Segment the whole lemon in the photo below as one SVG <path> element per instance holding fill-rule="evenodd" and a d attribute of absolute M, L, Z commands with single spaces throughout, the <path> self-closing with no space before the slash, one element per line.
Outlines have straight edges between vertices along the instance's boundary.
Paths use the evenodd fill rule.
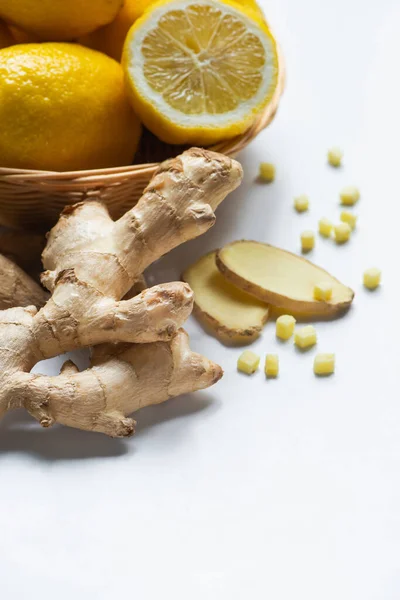
<path fill-rule="evenodd" d="M 112 21 L 123 4 L 123 0 L 0 0 L 0 17 L 11 24 L 36 35 L 42 41 L 57 41 L 70 40 L 90 32 Z"/>
<path fill-rule="evenodd" d="M 113 22 L 99 29 L 80 39 L 79 42 L 86 46 L 101 51 L 119 61 L 121 60 L 123 45 L 128 32 L 133 23 L 143 14 L 145 10 L 156 2 L 156 0 L 125 0 L 123 6 L 117 15 Z"/>
<path fill-rule="evenodd" d="M 5 24 L 4 22 L 0 21 L 0 49 L 3 48 L 7 47 L 13 44 L 14 42 L 13 38 L 8 28 Z"/>
<path fill-rule="evenodd" d="M 122 52 L 124 43 L 129 30 L 136 20 L 149 8 L 158 3 L 158 0 L 125 0 L 124 4 L 119 12 L 113 22 L 81 38 L 79 42 L 86 46 L 100 51 L 119 61 L 121 60 Z M 258 16 L 263 16 L 260 8 L 255 0 L 236 0 L 237 3 L 255 11 Z"/>
<path fill-rule="evenodd" d="M 7 167 L 61 171 L 112 167 L 131 163 L 140 137 L 140 123 L 132 111 L 125 91 L 123 73 L 120 63 L 98 52 L 75 44 L 59 43 L 17 45 L 0 50 L 0 166 Z"/>

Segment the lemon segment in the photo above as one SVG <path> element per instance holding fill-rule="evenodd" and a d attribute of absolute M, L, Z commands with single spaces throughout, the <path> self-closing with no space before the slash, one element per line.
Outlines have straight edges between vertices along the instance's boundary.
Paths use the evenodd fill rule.
<path fill-rule="evenodd" d="M 148 128 L 164 141 L 171 143 L 192 143 L 206 145 L 243 133 L 252 123 L 258 112 L 269 102 L 276 88 L 278 75 L 278 61 L 275 41 L 266 24 L 254 16 L 254 11 L 247 12 L 234 2 L 210 0 L 169 0 L 159 3 L 150 11 L 145 12 L 129 32 L 125 43 L 122 61 L 134 109 Z"/>

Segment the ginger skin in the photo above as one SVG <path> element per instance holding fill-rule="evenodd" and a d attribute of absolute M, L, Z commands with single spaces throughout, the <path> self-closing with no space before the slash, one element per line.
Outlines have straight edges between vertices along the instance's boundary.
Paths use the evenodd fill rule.
<path fill-rule="evenodd" d="M 44 273 L 41 280 L 53 295 L 39 312 L 33 306 L 13 308 L 0 312 L 0 415 L 11 409 L 23 407 L 45 427 L 56 423 L 118 437 L 132 435 L 136 422 L 127 416 L 142 407 L 162 402 L 174 396 L 208 387 L 220 379 L 222 371 L 219 366 L 189 349 L 187 335 L 180 327 L 192 311 L 193 295 L 187 284 L 178 282 L 156 286 L 122 301 L 148 265 L 178 245 L 207 231 L 215 222 L 214 211 L 227 194 L 239 185 L 242 175 L 241 165 L 227 157 L 202 149 L 191 149 L 175 159 L 163 163 L 136 206 L 114 223 L 105 207 L 97 202 L 82 203 L 66 209 L 49 235 L 43 256 Z M 83 346 L 94 346 L 90 368 L 81 373 L 69 360 L 58 376 L 50 377 L 29 373 L 37 362 Z"/>

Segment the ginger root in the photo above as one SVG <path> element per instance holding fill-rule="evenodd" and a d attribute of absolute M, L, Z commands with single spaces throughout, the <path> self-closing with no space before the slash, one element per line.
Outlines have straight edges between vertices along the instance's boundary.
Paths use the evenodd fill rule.
<path fill-rule="evenodd" d="M 242 177 L 241 165 L 227 157 L 202 149 L 190 149 L 175 159 L 163 163 L 136 206 L 114 223 L 102 203 L 88 202 L 66 208 L 49 235 L 43 255 L 44 272 L 41 279 L 52 295 L 40 311 L 32 306 L 11 308 L 0 312 L 0 415 L 11 409 L 23 407 L 45 427 L 58 423 L 85 430 L 102 432 L 116 438 L 134 433 L 135 422 L 129 414 L 145 406 L 162 402 L 177 395 L 208 387 L 220 379 L 222 371 L 219 366 L 189 349 L 187 335 L 180 327 L 191 312 L 194 297 L 188 285 L 180 282 L 159 285 L 143 291 L 137 296 L 122 300 L 151 263 L 178 245 L 207 231 L 215 221 L 214 211 L 227 194 L 238 186 Z M 90 368 L 81 372 L 68 360 L 60 374 L 52 377 L 30 373 L 36 362 L 85 346 L 94 346 Z"/>

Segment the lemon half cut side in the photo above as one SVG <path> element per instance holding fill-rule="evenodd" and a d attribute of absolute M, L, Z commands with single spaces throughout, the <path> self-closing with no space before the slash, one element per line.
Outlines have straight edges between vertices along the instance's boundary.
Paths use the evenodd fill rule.
<path fill-rule="evenodd" d="M 257 115 L 270 101 L 276 88 L 278 79 L 278 60 L 276 43 L 266 23 L 256 18 L 254 14 L 228 0 L 163 0 L 139 19 L 130 30 L 125 43 L 122 62 L 132 103 L 135 111 L 149 129 L 165 142 L 181 144 L 186 143 L 208 145 L 240 134 L 250 127 Z"/>

